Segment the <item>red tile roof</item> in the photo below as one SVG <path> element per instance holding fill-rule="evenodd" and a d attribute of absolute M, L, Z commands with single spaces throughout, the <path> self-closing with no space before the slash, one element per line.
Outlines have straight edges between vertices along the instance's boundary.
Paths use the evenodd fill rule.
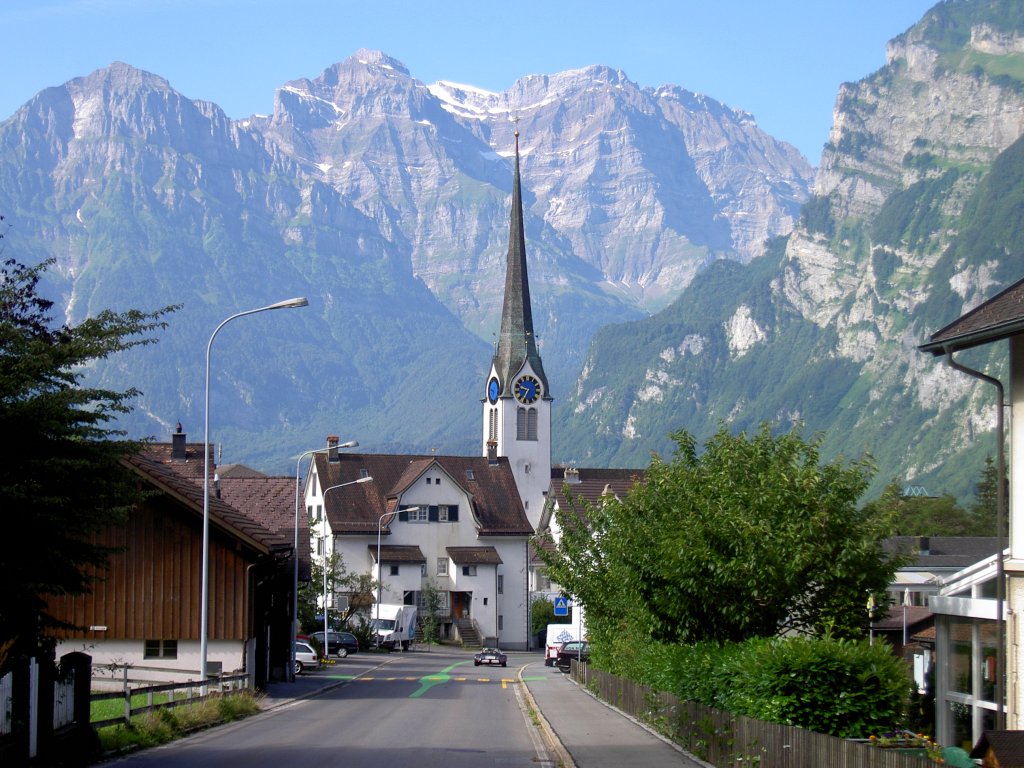
<path fill-rule="evenodd" d="M 372 476 L 373 482 L 354 484 L 329 492 L 325 498 L 325 512 L 333 530 L 337 535 L 377 533 L 380 516 L 397 507 L 399 497 L 407 493 L 427 473 L 439 470 L 445 475 L 444 482 L 452 482 L 469 495 L 472 506 L 471 513 L 478 525 L 478 536 L 528 536 L 534 532 L 526 516 L 508 460 L 500 457 L 494 465 L 485 457 L 471 457 L 341 453 L 336 461 L 329 461 L 327 454 L 316 453 L 314 459 L 321 489 L 356 481 L 362 476 Z"/>

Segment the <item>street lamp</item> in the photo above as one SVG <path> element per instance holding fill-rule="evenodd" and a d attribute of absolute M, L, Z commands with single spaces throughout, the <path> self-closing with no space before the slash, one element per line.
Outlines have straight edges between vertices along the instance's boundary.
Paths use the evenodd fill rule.
<path fill-rule="evenodd" d="M 379 612 L 381 600 L 382 579 L 381 554 L 381 532 L 384 518 L 393 516 L 398 513 L 403 511 L 408 512 L 414 512 L 419 510 L 418 506 L 401 508 L 391 512 L 387 512 L 380 516 L 378 522 L 377 551 L 377 565 L 378 575 L 377 582 L 376 621 L 374 629 L 375 639 L 375 647 L 379 648 L 380 640 L 380 619 Z"/>
<path fill-rule="evenodd" d="M 356 484 L 371 482 L 374 479 L 370 476 L 365 476 L 355 480 L 331 486 L 322 490 L 322 495 L 325 502 L 324 507 L 323 530 L 323 599 L 324 621 L 324 657 L 328 657 L 328 617 L 327 594 L 328 581 L 327 576 L 328 558 L 326 538 L 327 520 L 326 499 L 326 495 L 329 491 Z"/>
<path fill-rule="evenodd" d="M 293 616 L 291 642 L 291 662 L 289 674 L 290 681 L 294 683 L 294 675 L 296 656 L 296 637 L 298 633 L 298 561 L 299 539 L 300 479 L 300 466 L 303 459 L 316 453 L 330 450 L 334 448 L 347 448 L 358 447 L 358 441 L 352 440 L 335 446 L 331 445 L 324 448 L 312 449 L 302 453 L 297 457 L 295 480 L 294 538 L 293 551 Z"/>
<path fill-rule="evenodd" d="M 210 476 L 209 457 L 210 376 L 210 363 L 212 344 L 219 331 L 229 322 L 243 316 L 276 309 L 305 307 L 309 301 L 304 297 L 297 297 L 259 308 L 245 311 L 233 315 L 224 320 L 216 327 L 209 340 L 206 351 L 205 364 L 204 462 L 203 503 L 203 528 L 201 574 L 200 661 L 200 669 L 203 681 L 207 680 L 208 638 L 209 523 L 209 480 Z"/>

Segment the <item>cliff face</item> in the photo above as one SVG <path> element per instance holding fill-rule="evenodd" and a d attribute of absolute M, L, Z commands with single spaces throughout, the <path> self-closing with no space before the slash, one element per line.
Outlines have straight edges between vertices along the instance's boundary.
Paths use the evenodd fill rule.
<path fill-rule="evenodd" d="M 862 81 L 840 86 L 829 143 L 822 156 L 813 194 L 792 233 L 763 262 L 744 269 L 722 265 L 698 277 L 678 302 L 660 315 L 619 331 L 599 333 L 567 408 L 573 412 L 563 451 L 589 432 L 598 433 L 593 460 L 640 464 L 652 441 L 669 451 L 665 422 L 707 436 L 723 421 L 745 429 L 765 419 L 783 425 L 797 422 L 824 434 L 826 451 L 852 456 L 868 450 L 881 460 L 880 484 L 897 478 L 928 483 L 935 492 L 966 493 L 986 451 L 991 453 L 992 397 L 979 385 L 915 349 L 932 333 L 1021 276 L 1020 200 L 1024 192 L 1020 139 L 1024 131 L 1024 12 L 1002 2 L 962 0 L 937 5 L 913 28 L 888 45 L 886 65 Z M 609 351 L 620 348 L 629 334 L 642 338 L 633 367 L 617 365 Z M 997 349 L 975 355 L 997 372 L 1002 364 Z"/>

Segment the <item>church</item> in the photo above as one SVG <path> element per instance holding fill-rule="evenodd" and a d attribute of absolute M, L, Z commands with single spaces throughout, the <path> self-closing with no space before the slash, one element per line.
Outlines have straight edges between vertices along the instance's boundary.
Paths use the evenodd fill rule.
<path fill-rule="evenodd" d="M 480 456 L 354 454 L 340 449 L 338 437 L 329 437 L 324 451 L 315 453 L 305 482 L 305 506 L 311 522 L 311 548 L 315 559 L 336 552 L 348 573 L 369 573 L 380 585 L 380 603 L 418 605 L 422 616 L 426 589 L 439 595 L 442 638 L 471 645 L 492 643 L 513 651 L 529 648 L 531 577 L 530 541 L 541 520 L 551 480 L 551 411 L 553 399 L 538 351 L 532 318 L 524 234 L 518 138 L 517 132 L 505 286 L 499 338 L 487 379 L 482 382 L 482 435 Z M 329 595 L 328 602 L 352 600 L 358 595 Z"/>

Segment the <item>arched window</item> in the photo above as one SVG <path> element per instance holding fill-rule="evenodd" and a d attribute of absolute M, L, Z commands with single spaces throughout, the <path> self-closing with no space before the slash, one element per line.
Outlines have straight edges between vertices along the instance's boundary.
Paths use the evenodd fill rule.
<path fill-rule="evenodd" d="M 538 413 L 536 408 L 525 408 L 521 407 L 517 409 L 517 440 L 529 440 L 534 441 L 538 440 Z"/>
<path fill-rule="evenodd" d="M 496 408 L 491 408 L 489 414 L 488 439 L 492 441 L 497 441 L 497 435 L 498 413 Z"/>

